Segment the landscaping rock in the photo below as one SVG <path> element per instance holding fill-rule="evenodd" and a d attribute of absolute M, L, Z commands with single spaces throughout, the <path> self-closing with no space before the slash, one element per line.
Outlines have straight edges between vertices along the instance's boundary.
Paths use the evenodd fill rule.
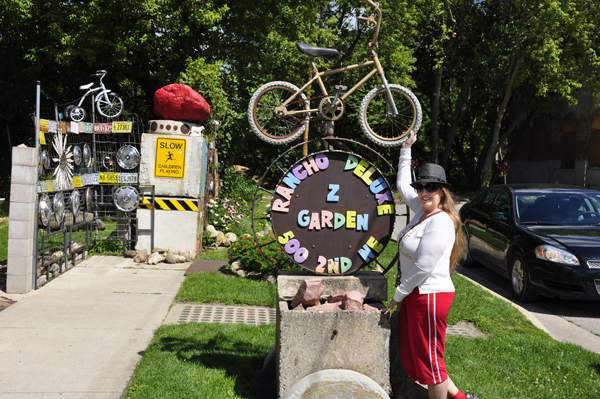
<path fill-rule="evenodd" d="M 363 310 L 363 303 L 364 297 L 360 292 L 356 291 L 352 291 L 347 293 L 344 297 L 342 301 L 342 310 Z"/>
<path fill-rule="evenodd" d="M 223 233 L 221 231 L 217 231 L 215 246 L 217 247 L 221 245 L 223 242 L 225 237 Z"/>
<path fill-rule="evenodd" d="M 340 289 L 336 289 L 335 291 L 331 293 L 329 298 L 328 301 L 329 303 L 342 302 L 346 294 L 347 294 L 346 291 Z"/>
<path fill-rule="evenodd" d="M 363 306 L 362 310 L 366 311 L 371 310 L 375 310 L 379 311 L 380 309 L 376 307 L 372 306 L 368 304 L 363 304 Z"/>
<path fill-rule="evenodd" d="M 253 271 L 248 271 L 250 272 L 246 272 L 246 278 L 254 280 L 260 280 L 262 277 L 262 273 Z"/>
<path fill-rule="evenodd" d="M 188 262 L 191 262 L 194 258 L 195 257 L 192 251 L 186 251 L 182 254 L 185 258 L 187 263 Z"/>
<path fill-rule="evenodd" d="M 148 251 L 145 249 L 142 249 L 138 250 L 134 258 L 133 259 L 134 262 L 139 263 L 146 263 L 148 260 Z"/>
<path fill-rule="evenodd" d="M 217 233 L 217 232 L 216 228 L 212 225 L 208 224 L 206 228 L 206 230 L 210 235 L 212 237 L 216 237 Z"/>
<path fill-rule="evenodd" d="M 225 235 L 221 244 L 222 246 L 227 248 L 231 246 L 232 244 L 232 243 Z"/>
<path fill-rule="evenodd" d="M 182 255 L 175 255 L 176 263 L 185 263 L 186 261 L 186 257 Z"/>
<path fill-rule="evenodd" d="M 232 232 L 229 232 L 225 234 L 225 238 L 230 242 L 233 243 L 237 242 L 238 238 L 236 234 Z"/>
<path fill-rule="evenodd" d="M 241 265 L 239 261 L 234 261 L 233 263 L 232 261 L 230 268 L 231 272 L 235 273 L 239 270 L 241 269 Z"/>
<path fill-rule="evenodd" d="M 180 121 L 186 121 L 194 123 L 203 123 L 209 118 L 211 110 L 209 105 L 203 97 L 199 93 L 188 86 L 183 84 L 171 84 L 161 88 L 155 92 L 153 101 L 154 105 L 153 113 L 159 118 Z"/>
<path fill-rule="evenodd" d="M 177 263 L 176 257 L 174 253 L 170 252 L 168 252 L 165 257 L 165 262 L 169 264 L 173 264 Z"/>
<path fill-rule="evenodd" d="M 124 257 L 127 258 L 133 258 L 137 255 L 137 251 L 135 250 L 127 250 L 126 252 L 125 250 Z"/>
<path fill-rule="evenodd" d="M 333 303 L 329 303 L 321 304 L 315 306 L 307 307 L 306 310 L 308 311 L 329 310 L 333 310 L 335 311 L 342 310 L 342 302 L 337 302 Z"/>
<path fill-rule="evenodd" d="M 305 306 L 312 306 L 320 304 L 320 297 L 326 288 L 321 279 L 307 279 L 302 282 L 298 291 L 292 301 L 292 308 L 295 308 L 300 302 Z"/>
<path fill-rule="evenodd" d="M 148 264 L 151 265 L 155 265 L 161 262 L 165 259 L 164 258 L 161 254 L 157 252 L 153 252 L 148 259 Z"/>
<path fill-rule="evenodd" d="M 244 269 L 239 269 L 234 273 L 238 276 L 244 278 L 246 278 L 246 271 L 242 270 Z"/>
<path fill-rule="evenodd" d="M 162 254 L 166 251 L 164 249 L 159 247 L 155 247 L 152 251 L 152 253 L 157 253 Z"/>
<path fill-rule="evenodd" d="M 263 281 L 267 281 L 270 284 L 277 284 L 277 279 L 275 276 L 268 274 L 264 274 L 262 278 Z"/>

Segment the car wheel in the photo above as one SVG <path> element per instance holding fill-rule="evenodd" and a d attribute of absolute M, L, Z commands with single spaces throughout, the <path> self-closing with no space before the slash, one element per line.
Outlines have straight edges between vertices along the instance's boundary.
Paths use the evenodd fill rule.
<path fill-rule="evenodd" d="M 539 293 L 533 289 L 529 277 L 527 265 L 524 257 L 520 252 L 516 252 L 511 259 L 510 278 L 511 288 L 513 295 L 518 301 L 525 302 L 531 302 L 537 300 L 539 296 Z"/>

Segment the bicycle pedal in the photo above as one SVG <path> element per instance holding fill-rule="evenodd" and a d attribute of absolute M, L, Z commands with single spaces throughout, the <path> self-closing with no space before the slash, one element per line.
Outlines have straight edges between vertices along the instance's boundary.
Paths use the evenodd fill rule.
<path fill-rule="evenodd" d="M 347 91 L 347 86 L 339 85 L 335 85 L 334 87 L 336 91 L 340 92 Z"/>

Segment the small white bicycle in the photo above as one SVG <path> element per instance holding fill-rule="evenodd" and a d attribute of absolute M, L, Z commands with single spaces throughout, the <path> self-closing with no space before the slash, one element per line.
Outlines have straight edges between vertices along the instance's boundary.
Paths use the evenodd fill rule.
<path fill-rule="evenodd" d="M 123 100 L 116 94 L 109 90 L 107 90 L 102 80 L 108 71 L 104 70 L 97 70 L 95 74 L 89 76 L 100 76 L 100 87 L 93 87 L 94 83 L 93 82 L 79 87 L 80 90 L 87 90 L 87 92 L 82 96 L 77 105 L 70 104 L 62 111 L 66 119 L 78 122 L 85 120 L 86 116 L 86 112 L 82 105 L 86 97 L 91 94 L 98 92 L 94 100 L 98 111 L 102 115 L 108 118 L 115 118 L 122 114 L 123 108 Z"/>

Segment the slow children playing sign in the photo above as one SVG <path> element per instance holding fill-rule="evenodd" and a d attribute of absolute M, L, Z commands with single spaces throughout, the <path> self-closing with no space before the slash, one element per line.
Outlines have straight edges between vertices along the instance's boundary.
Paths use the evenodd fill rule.
<path fill-rule="evenodd" d="M 395 208 L 391 190 L 388 183 L 376 166 L 355 154 L 336 151 L 322 151 L 302 159 L 292 166 L 281 179 L 276 187 L 271 204 L 271 220 L 279 245 L 289 258 L 305 269 L 320 274 L 347 274 L 355 272 L 377 258 L 387 244 L 392 234 L 395 218 Z"/>

